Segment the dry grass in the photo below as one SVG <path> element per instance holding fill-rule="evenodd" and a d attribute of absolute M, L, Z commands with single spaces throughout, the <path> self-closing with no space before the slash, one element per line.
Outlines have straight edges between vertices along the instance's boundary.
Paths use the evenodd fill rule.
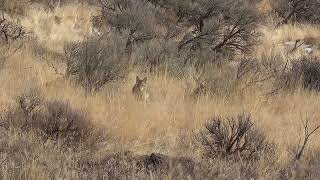
<path fill-rule="evenodd" d="M 63 52 L 63 44 L 70 42 L 81 41 L 86 37 L 92 35 L 91 24 L 91 17 L 95 15 L 98 10 L 93 7 L 89 7 L 85 5 L 67 5 L 60 8 L 55 8 L 53 12 L 49 12 L 44 9 L 40 6 L 36 6 L 32 7 L 26 12 L 26 16 L 21 20 L 21 24 L 28 29 L 29 32 L 34 33 L 37 37 L 41 45 L 52 51 Z"/>
<path fill-rule="evenodd" d="M 27 44 L 23 49 L 9 58 L 0 72 L 0 104 L 3 111 L 9 106 L 14 106 L 14 98 L 26 89 L 33 87 L 39 88 L 47 99 L 68 100 L 76 108 L 88 113 L 94 124 L 104 128 L 110 136 L 110 141 L 93 156 L 101 157 L 109 152 L 131 151 L 138 154 L 149 154 L 154 152 L 177 156 L 184 156 L 193 157 L 197 162 L 201 160 L 201 149 L 197 148 L 194 138 L 194 134 L 201 129 L 208 118 L 214 115 L 227 116 L 235 116 L 242 113 L 251 113 L 254 124 L 266 134 L 268 140 L 276 144 L 276 151 L 279 157 L 276 161 L 276 168 L 284 166 L 291 160 L 292 156 L 288 150 L 290 146 L 297 145 L 302 134 L 301 129 L 302 121 L 307 116 L 314 120 L 314 124 L 319 124 L 320 114 L 320 94 L 300 89 L 292 93 L 282 93 L 272 96 L 265 95 L 270 89 L 271 82 L 265 82 L 264 86 L 254 86 L 232 94 L 232 96 L 205 96 L 196 101 L 189 98 L 194 82 L 192 78 L 178 79 L 164 75 L 145 74 L 148 78 L 148 85 L 152 93 L 152 101 L 147 104 L 135 100 L 131 93 L 137 73 L 132 71 L 126 81 L 119 83 L 113 83 L 95 95 L 87 96 L 82 88 L 72 84 L 67 80 L 57 73 L 38 57 L 33 55 L 31 44 Z M 31 8 L 21 22 L 29 32 L 33 32 L 38 38 L 41 45 L 52 51 L 61 52 L 64 44 L 68 42 L 80 41 L 91 33 L 90 16 L 96 12 L 93 8 L 81 5 L 68 5 L 48 13 L 38 7 Z M 6 179 L 13 179 L 18 176 L 22 179 L 48 179 L 53 176 L 48 173 L 54 173 L 60 166 L 59 162 L 67 158 L 71 159 L 78 155 L 67 152 L 62 152 L 57 145 L 48 143 L 42 146 L 39 137 L 31 133 L 25 134 L 13 130 L 4 132 L 5 136 L 0 136 L 0 142 L 6 140 L 8 144 L 19 146 L 23 142 L 30 145 L 25 153 L 34 155 L 39 154 L 38 160 L 28 159 L 26 154 L 24 158 L 23 171 L 17 176 L 9 169 L 2 171 L 9 173 L 0 175 Z M 275 30 L 266 26 L 261 27 L 262 36 L 261 44 L 256 47 L 254 54 L 257 59 L 266 60 L 279 57 L 285 62 L 288 56 L 297 57 L 303 54 L 287 55 L 281 47 L 280 43 L 297 39 L 313 38 L 320 41 L 320 27 L 305 25 L 287 25 Z M 273 172 L 267 172 L 267 162 L 261 162 L 258 166 L 259 177 L 270 179 L 276 178 L 278 169 Z M 238 165 L 223 165 L 224 161 L 220 167 L 226 166 L 225 172 L 233 173 L 237 171 Z M 313 141 L 309 144 L 308 151 L 317 150 L 320 146 L 319 141 Z M 74 177 L 65 164 L 58 174 Z M 55 162 L 54 167 L 41 166 L 42 161 L 47 162 Z M 57 22 L 54 16 L 58 16 L 61 22 Z M 228 177 L 240 177 L 236 174 Z M 0 156 L 0 163 L 4 158 Z M 221 176 L 222 180 L 228 176 Z M 16 156 L 12 154 L 6 157 Z M 317 134 L 314 139 L 320 136 Z"/>
<path fill-rule="evenodd" d="M 260 11 L 263 13 L 270 13 L 272 9 L 270 2 L 270 0 L 262 0 L 258 3 L 257 7 L 259 10 Z"/>
<path fill-rule="evenodd" d="M 320 27 L 316 26 L 308 25 L 285 25 L 280 28 L 269 27 L 267 26 L 262 26 L 260 29 L 263 35 L 261 39 L 261 44 L 255 48 L 255 56 L 260 59 L 266 59 L 264 60 L 272 59 L 272 57 L 279 56 L 284 60 L 288 58 L 296 58 L 305 55 L 304 51 L 297 51 L 293 53 L 287 53 L 284 48 L 283 43 L 291 41 L 295 42 L 298 39 L 302 40 L 306 40 L 307 44 L 315 45 L 319 49 L 320 31 Z M 312 55 L 319 56 L 319 50 Z M 262 58 L 266 56 L 268 58 Z"/>

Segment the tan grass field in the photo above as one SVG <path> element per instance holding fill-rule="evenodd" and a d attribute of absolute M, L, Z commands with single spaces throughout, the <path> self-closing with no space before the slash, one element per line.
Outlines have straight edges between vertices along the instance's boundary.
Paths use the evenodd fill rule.
<path fill-rule="evenodd" d="M 275 168 L 279 168 L 287 163 L 292 157 L 290 150 L 291 146 L 300 144 L 303 137 L 303 122 L 306 118 L 310 118 L 312 127 L 320 124 L 320 93 L 307 91 L 301 88 L 291 93 L 281 93 L 271 96 L 266 95 L 271 89 L 271 82 L 267 81 L 261 86 L 252 86 L 240 91 L 236 90 L 229 96 L 204 96 L 195 101 L 189 98 L 189 95 L 196 86 L 196 82 L 191 78 L 178 79 L 165 74 L 157 75 L 146 73 L 142 74 L 138 71 L 132 70 L 125 81 L 113 83 L 94 95 L 87 95 L 81 87 L 70 82 L 48 65 L 50 58 L 35 56 L 32 51 L 34 41 L 27 40 L 24 46 L 16 53 L 8 58 L 0 72 L 0 103 L 3 113 L 9 107 L 15 107 L 15 97 L 30 88 L 38 88 L 47 99 L 65 100 L 70 102 L 75 108 L 87 113 L 94 124 L 106 130 L 110 138 L 107 144 L 94 155 L 98 157 L 110 152 L 130 151 L 139 154 L 149 154 L 155 152 L 175 156 L 185 156 L 192 157 L 197 160 L 201 159 L 201 152 L 194 141 L 195 133 L 202 129 L 205 122 L 211 117 L 216 115 L 225 116 L 236 116 L 242 113 L 250 113 L 255 125 L 265 133 L 268 141 L 276 144 L 277 157 Z M 18 20 L 26 30 L 36 36 L 40 45 L 48 50 L 59 53 L 63 51 L 63 44 L 70 42 L 82 41 L 88 36 L 92 35 L 90 17 L 99 12 L 96 8 L 85 5 L 66 5 L 49 13 L 38 7 L 29 8 L 26 15 Z M 281 43 L 298 39 L 312 39 L 320 44 L 320 27 L 313 25 L 286 25 L 274 30 L 270 25 L 261 25 L 259 29 L 262 33 L 260 44 L 255 47 L 252 53 L 255 57 L 266 61 L 276 57 L 281 58 L 285 62 L 288 57 L 296 57 L 303 56 L 302 52 L 288 55 L 282 47 Z M 50 168 L 42 165 L 38 160 L 27 161 L 19 179 L 48 179 L 49 169 L 59 165 L 54 163 Z M 131 92 L 137 75 L 148 78 L 148 86 L 153 97 L 150 103 L 136 101 Z M 44 146 L 36 145 L 28 153 L 36 154 L 49 161 L 56 159 L 72 158 L 68 152 L 60 152 L 54 150 L 54 145 L 49 145 Z M 9 134 L 12 144 L 22 141 L 38 141 L 36 135 L 30 133 L 22 134 L 13 130 Z M 319 138 L 320 134 L 316 133 L 311 139 L 306 152 L 316 152 L 320 147 Z M 261 179 L 274 179 L 273 172 L 267 172 L 265 165 L 262 161 L 258 167 Z M 71 171 L 64 169 L 66 175 L 73 176 Z M 9 173 L 5 179 L 14 179 Z M 260 6 L 268 11 L 267 5 Z M 59 23 L 54 17 L 59 16 Z M 320 57 L 318 52 L 314 56 Z"/>

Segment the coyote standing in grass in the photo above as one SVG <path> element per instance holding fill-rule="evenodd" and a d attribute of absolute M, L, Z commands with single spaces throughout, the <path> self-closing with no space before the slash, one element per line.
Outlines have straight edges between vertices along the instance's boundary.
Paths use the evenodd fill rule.
<path fill-rule="evenodd" d="M 136 78 L 136 82 L 132 90 L 133 95 L 135 96 L 137 100 L 144 101 L 149 101 L 149 94 L 147 89 L 147 85 L 146 80 L 147 82 L 147 77 L 143 78 L 145 79 L 140 79 L 138 75 Z"/>

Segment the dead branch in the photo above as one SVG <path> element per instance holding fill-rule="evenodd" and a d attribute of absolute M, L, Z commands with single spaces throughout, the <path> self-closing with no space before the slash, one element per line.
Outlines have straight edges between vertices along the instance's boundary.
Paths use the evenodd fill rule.
<path fill-rule="evenodd" d="M 303 121 L 304 131 L 304 138 L 303 142 L 301 146 L 298 150 L 295 156 L 295 160 L 300 160 L 303 153 L 306 148 L 311 136 L 320 128 L 320 125 L 319 125 L 314 128 L 310 130 L 309 124 L 309 120 L 308 117 L 304 123 Z"/>

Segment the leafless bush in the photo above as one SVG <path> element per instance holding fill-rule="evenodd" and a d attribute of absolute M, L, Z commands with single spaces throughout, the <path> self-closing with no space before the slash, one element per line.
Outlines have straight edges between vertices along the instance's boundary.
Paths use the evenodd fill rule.
<path fill-rule="evenodd" d="M 39 90 L 35 89 L 29 89 L 17 96 L 16 101 L 16 105 L 18 106 L 11 108 L 9 108 L 8 112 L 2 116 L 0 122 L 1 122 L 1 126 L 5 128 L 5 129 L 9 129 L 13 127 L 21 129 L 26 130 L 30 129 L 32 125 L 34 116 L 38 113 L 42 106 L 44 101 L 42 95 Z"/>
<path fill-rule="evenodd" d="M 293 61 L 292 62 L 292 67 L 291 67 L 282 74 L 279 76 L 278 83 L 278 89 L 285 89 L 283 90 L 293 89 L 293 90 L 300 86 L 302 86 L 304 89 L 318 91 L 320 90 L 320 65 L 319 61 L 308 59 L 305 56 L 304 58 Z"/>
<path fill-rule="evenodd" d="M 126 50 L 129 54 L 135 54 L 151 66 L 150 70 L 163 65 L 176 68 L 175 72 L 178 74 L 193 66 L 198 68 L 222 58 L 247 51 L 256 43 L 258 34 L 256 30 L 257 21 L 259 17 L 254 9 L 248 3 L 237 1 L 222 1 L 218 0 L 210 1 L 204 1 L 200 0 L 194 1 L 157 1 L 117 0 L 109 1 L 101 0 L 102 14 L 101 20 L 106 22 L 112 27 L 110 31 L 115 31 L 120 33 L 127 32 L 127 38 L 125 46 Z M 140 53 L 141 47 L 146 49 L 151 52 L 147 54 Z"/>
<path fill-rule="evenodd" d="M 256 43 L 256 38 L 259 34 L 255 30 L 258 18 L 257 13 L 252 9 L 255 9 L 240 1 L 202 1 L 193 1 L 189 3 L 185 3 L 185 1 L 177 1 L 175 5 L 177 8 L 178 16 L 188 22 L 198 27 L 198 33 L 185 39 L 179 44 L 179 49 L 187 47 L 194 49 L 194 48 L 198 49 L 207 48 L 217 53 L 224 53 L 240 51 L 240 52 L 247 51 L 250 47 Z"/>
<path fill-rule="evenodd" d="M 293 156 L 291 161 L 280 171 L 280 175 L 281 179 L 289 179 L 294 177 L 299 179 L 308 177 L 308 179 L 313 179 L 316 177 L 318 177 L 320 172 L 316 169 L 319 167 L 318 158 L 319 152 L 317 151 L 311 151 L 307 152 L 306 149 L 310 142 L 311 136 L 313 136 L 316 134 L 320 127 L 320 125 L 316 125 L 316 126 L 311 128 L 310 121 L 311 120 L 307 117 L 305 121 L 303 121 L 303 137 L 300 137 L 302 141 L 298 146 L 291 148 Z"/>
<path fill-rule="evenodd" d="M 306 60 L 308 61 L 301 61 L 301 65 L 299 62 L 296 66 L 300 66 L 300 70 L 302 74 L 303 80 L 303 87 L 306 89 L 319 91 L 320 89 L 320 62 L 318 61 L 310 61 Z"/>
<path fill-rule="evenodd" d="M 23 28 L 17 24 L 7 20 L 3 15 L 2 18 L 0 20 L 0 37 L 1 41 L 6 41 L 4 42 L 9 43 L 9 41 L 13 41 L 23 37 L 25 34 L 25 32 Z"/>
<path fill-rule="evenodd" d="M 206 131 L 202 133 L 200 141 L 205 148 L 205 156 L 213 158 L 216 157 L 231 158 L 247 160 L 254 160 L 258 158 L 264 153 L 272 150 L 272 146 L 266 139 L 265 135 L 257 129 L 253 127 L 253 124 L 250 115 L 243 115 L 238 116 L 237 118 L 232 117 L 230 118 L 214 117 L 205 125 Z"/>
<path fill-rule="evenodd" d="M 195 26 L 198 28 L 194 31 L 193 35 L 185 36 L 178 46 L 180 50 L 184 48 L 191 49 L 202 49 L 207 48 L 216 53 L 242 51 L 250 50 L 250 47 L 256 43 L 256 38 L 259 34 L 255 31 L 257 20 L 259 19 L 258 14 L 254 9 L 255 9 L 243 1 L 220 1 L 222 0 L 206 1 L 199 0 L 193 1 L 185 1 L 179 0 L 177 1 L 149 1 L 167 9 L 173 9 L 177 18 L 177 24 L 181 24 L 185 26 Z"/>
<path fill-rule="evenodd" d="M 36 108 L 42 105 L 44 99 L 43 98 L 39 90 L 35 89 L 31 89 L 26 92 L 23 93 L 17 97 L 16 101 L 18 105 L 19 109 L 21 109 L 26 116 L 28 116 L 32 114 Z"/>
<path fill-rule="evenodd" d="M 12 129 L 10 128 L 18 129 L 24 132 L 28 132 L 32 131 L 38 133 L 45 140 L 51 140 L 59 143 L 64 146 L 73 147 L 93 147 L 106 139 L 105 132 L 95 126 L 86 115 L 86 114 L 72 107 L 69 102 L 57 101 L 56 100 L 50 101 L 46 101 L 35 91 L 31 91 L 27 93 L 24 93 L 17 98 L 17 107 L 9 110 L 1 119 L 1 126 L 7 129 Z"/>
<path fill-rule="evenodd" d="M 20 40 L 24 37 L 25 33 L 24 29 L 19 25 L 13 22 L 6 19 L 3 13 L 1 18 L 0 16 L 0 66 L 4 64 L 7 58 L 14 54 L 22 47 L 23 43 L 23 42 L 18 41 Z M 0 11 L 1 13 L 1 8 Z"/>
<path fill-rule="evenodd" d="M 85 88 L 86 92 L 93 92 L 97 91 L 102 88 L 105 84 L 125 78 L 128 72 L 128 60 L 125 55 L 124 44 L 123 39 L 121 39 L 116 35 L 112 37 L 107 39 L 89 39 L 85 41 L 77 43 L 73 43 L 65 46 L 65 54 L 67 66 L 66 72 L 67 77 L 73 79 L 77 83 L 81 85 Z"/>
<path fill-rule="evenodd" d="M 76 146 L 85 144 L 86 145 L 95 145 L 104 138 L 101 130 L 97 128 L 93 125 L 85 114 L 78 110 L 71 107 L 71 105 L 67 102 L 54 101 L 50 101 L 45 104 L 46 111 L 45 114 L 38 114 L 38 116 L 34 118 L 35 124 L 32 126 L 42 131 L 47 139 L 51 139 L 55 141 L 62 141 L 63 144 L 70 145 L 76 145 Z"/>
<path fill-rule="evenodd" d="M 101 1 L 102 9 L 102 16 L 104 21 L 107 21 L 108 24 L 118 32 L 122 32 L 125 31 L 129 32 L 125 45 L 126 50 L 131 53 L 134 45 L 154 38 L 156 34 L 155 31 L 156 30 L 155 23 L 155 10 L 150 3 L 144 0 L 140 1 L 134 0 L 115 0 L 109 1 L 103 0 Z"/>
<path fill-rule="evenodd" d="M 320 127 L 320 125 L 317 126 L 311 129 L 310 128 L 309 119 L 305 119 L 307 120 L 303 123 L 304 135 L 302 145 L 298 148 L 297 149 L 295 152 L 295 154 L 294 159 L 296 160 L 300 160 L 304 152 L 311 137 L 311 136 L 315 134 Z"/>
<path fill-rule="evenodd" d="M 176 44 L 171 42 L 164 39 L 154 39 L 141 44 L 140 48 L 138 48 L 134 54 L 135 54 L 135 65 L 137 65 L 143 69 L 144 71 L 148 71 L 152 73 L 168 71 L 172 73 L 177 70 L 179 63 L 180 63 L 176 52 L 177 48 Z"/>
<path fill-rule="evenodd" d="M 305 22 L 312 23 L 319 23 L 320 21 L 320 14 L 319 10 L 320 6 L 320 2 L 316 0 L 272 0 L 271 3 L 273 7 L 274 14 L 280 19 L 277 25 L 278 26 L 284 24 L 296 22 L 301 22 L 301 23 Z"/>

